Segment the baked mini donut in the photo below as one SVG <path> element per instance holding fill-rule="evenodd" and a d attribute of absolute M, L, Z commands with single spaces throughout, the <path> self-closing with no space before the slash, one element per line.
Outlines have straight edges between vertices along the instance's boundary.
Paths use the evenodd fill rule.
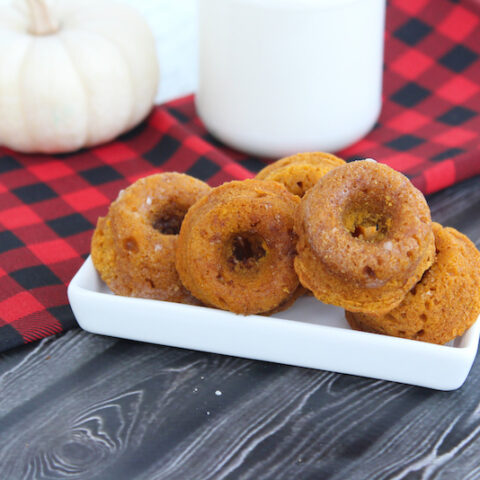
<path fill-rule="evenodd" d="M 313 152 L 309 153 L 301 153 L 284 158 L 272 163 L 263 169 L 257 174 L 256 179 L 261 180 L 270 180 L 278 182 L 282 184 L 292 193 L 300 197 L 302 197 L 310 188 L 314 186 L 321 177 L 331 170 L 345 163 L 342 159 L 331 154 L 322 152 Z"/>
<path fill-rule="evenodd" d="M 435 249 L 429 208 L 423 196 L 409 181 L 406 177 L 385 165 L 370 161 L 357 161 L 339 167 L 329 172 L 304 196 L 296 215 L 295 228 L 299 238 L 295 268 L 303 285 L 312 291 L 316 298 L 324 302 L 343 307 L 349 311 L 384 313 L 396 307 L 433 261 Z"/>
<path fill-rule="evenodd" d="M 346 318 L 354 329 L 441 344 L 446 343 L 465 332 L 475 321 L 480 313 L 480 253 L 468 238 L 454 229 L 433 223 L 437 253 L 435 262 L 422 278 L 407 294 L 401 304 L 391 311 L 383 315 L 346 312 Z"/>
<path fill-rule="evenodd" d="M 92 240 L 91 250 L 92 260 L 101 277 L 113 292 L 119 295 L 155 299 L 183 303 L 200 304 L 182 285 L 175 268 L 175 253 L 180 226 L 189 207 L 210 190 L 208 184 L 184 174 L 171 172 L 152 175 L 139 180 L 121 192 L 116 200 L 111 204 L 107 216 L 99 218 Z"/>
<path fill-rule="evenodd" d="M 238 313 L 247 314 L 270 312 L 294 297 L 299 283 L 293 265 L 295 253 L 296 237 L 293 231 L 294 213 L 300 201 L 277 182 L 264 182 L 256 180 L 245 180 L 226 183 L 214 189 L 194 205 L 186 215 L 180 231 L 176 257 L 176 265 L 181 281 L 191 293 L 205 304 Z"/>

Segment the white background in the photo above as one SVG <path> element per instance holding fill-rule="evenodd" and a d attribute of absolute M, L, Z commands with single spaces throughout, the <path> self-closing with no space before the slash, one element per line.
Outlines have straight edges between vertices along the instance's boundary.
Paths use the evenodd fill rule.
<path fill-rule="evenodd" d="M 137 8 L 141 12 L 153 31 L 156 41 L 160 67 L 160 81 L 157 99 L 158 103 L 192 92 L 196 89 L 197 75 L 197 19 L 196 14 L 197 0 L 122 0 Z"/>

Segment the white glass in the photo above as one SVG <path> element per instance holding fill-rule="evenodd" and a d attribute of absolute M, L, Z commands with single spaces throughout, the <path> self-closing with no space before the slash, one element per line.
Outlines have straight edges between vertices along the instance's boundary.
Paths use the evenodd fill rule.
<path fill-rule="evenodd" d="M 227 144 L 252 154 L 276 157 L 303 151 L 336 151 L 361 138 L 372 128 L 380 112 L 385 8 L 385 0 L 199 0 L 199 81 L 196 103 L 199 114 L 211 133 Z"/>

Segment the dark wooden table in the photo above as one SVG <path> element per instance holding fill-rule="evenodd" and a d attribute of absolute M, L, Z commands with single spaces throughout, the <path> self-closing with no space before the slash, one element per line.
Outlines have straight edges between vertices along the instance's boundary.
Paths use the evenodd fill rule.
<path fill-rule="evenodd" d="M 432 479 L 465 480 L 480 479 L 480 363 L 478 357 L 465 384 L 458 391 L 444 392 L 358 377 L 108 338 L 76 330 L 0 355 L 0 480 L 50 479 L 163 479 L 303 479 Z M 435 220 L 458 229 L 480 246 L 480 178 L 475 178 L 427 198 Z"/>

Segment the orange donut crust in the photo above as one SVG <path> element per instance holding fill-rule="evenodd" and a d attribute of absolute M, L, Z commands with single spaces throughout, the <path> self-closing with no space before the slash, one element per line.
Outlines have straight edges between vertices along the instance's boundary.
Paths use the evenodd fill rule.
<path fill-rule="evenodd" d="M 289 308 L 295 303 L 297 299 L 305 295 L 312 294 L 300 284 L 299 285 L 296 290 L 285 300 L 282 303 L 272 310 L 261 314 L 264 315 L 269 316 L 279 312 L 285 311 Z"/>
<path fill-rule="evenodd" d="M 357 161 L 337 168 L 326 174 L 303 198 L 295 220 L 295 228 L 299 238 L 295 268 L 302 284 L 313 292 L 316 298 L 324 302 L 340 306 L 350 311 L 384 313 L 398 305 L 407 293 L 434 261 L 435 248 L 429 208 L 423 196 L 403 175 L 384 165 L 369 161 Z"/>
<path fill-rule="evenodd" d="M 437 252 L 435 261 L 432 266 L 406 296 L 400 305 L 385 315 L 346 312 L 346 318 L 353 329 L 440 344 L 444 344 L 461 335 L 474 323 L 480 313 L 480 253 L 468 238 L 453 228 L 446 228 L 434 223 L 433 227 Z"/>
<path fill-rule="evenodd" d="M 345 164 L 344 160 L 332 154 L 321 152 L 310 152 L 306 153 L 301 153 L 280 159 L 264 168 L 254 177 L 259 180 L 269 180 L 278 182 L 282 184 L 292 193 L 302 198 L 306 192 L 316 184 L 318 180 L 328 172 L 337 167 Z"/>
<path fill-rule="evenodd" d="M 293 231 L 294 212 L 300 200 L 278 183 L 253 180 L 228 182 L 214 189 L 191 208 L 185 218 L 181 228 L 176 256 L 176 266 L 182 282 L 195 296 L 208 305 L 243 314 L 265 313 L 284 306 L 293 298 L 299 284 L 293 265 L 296 237 Z"/>
<path fill-rule="evenodd" d="M 179 228 L 183 217 L 191 205 L 211 190 L 207 184 L 190 176 L 173 172 L 150 175 L 139 180 L 121 192 L 118 197 L 110 206 L 107 216 L 99 218 L 92 240 L 91 249 L 92 260 L 101 277 L 113 292 L 119 295 L 162 300 L 181 303 L 200 304 L 182 285 L 175 268 L 175 254 L 178 237 L 175 233 Z"/>

